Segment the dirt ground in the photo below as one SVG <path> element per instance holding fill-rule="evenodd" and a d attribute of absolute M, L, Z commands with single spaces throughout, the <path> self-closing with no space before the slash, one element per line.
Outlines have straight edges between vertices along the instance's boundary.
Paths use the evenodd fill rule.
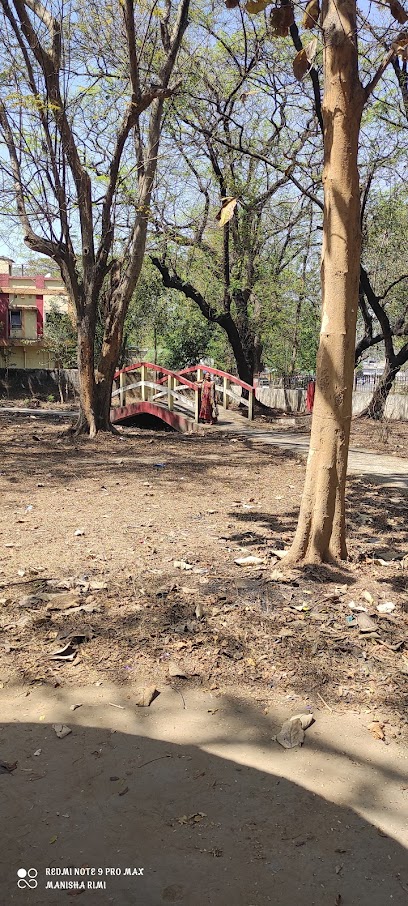
<path fill-rule="evenodd" d="M 60 436 L 61 426 L 34 416 L 0 416 L 0 493 L 0 690 L 2 714 L 0 758 L 16 769 L 0 777 L 6 797 L 7 840 L 14 824 L 13 876 L 5 902 L 60 903 L 67 895 L 82 895 L 82 903 L 152 906 L 162 903 L 260 905 L 406 903 L 408 891 L 406 813 L 407 694 L 408 690 L 407 493 L 353 477 L 348 485 L 349 560 L 341 569 L 311 568 L 282 572 L 279 555 L 293 536 L 304 475 L 304 457 L 218 432 L 202 437 L 135 431 L 88 441 Z M 146 866 L 145 877 L 108 876 L 106 890 L 43 890 L 17 890 L 14 868 L 26 865 L 28 856 L 40 872 L 48 866 Z M 300 710 L 316 715 L 302 749 L 287 752 L 271 741 L 284 718 Z M 363 431 L 357 419 L 351 443 L 405 455 L 407 431 L 385 440 Z M 160 693 L 148 707 L 137 707 L 136 697 L 153 685 Z M 67 723 L 74 731 L 63 740 L 56 737 L 51 723 Z M 337 846 L 330 846 L 327 828 L 340 828 Z M 261 561 L 239 566 L 235 561 L 250 555 Z M 9 872 L 8 847 L 0 867 Z"/>

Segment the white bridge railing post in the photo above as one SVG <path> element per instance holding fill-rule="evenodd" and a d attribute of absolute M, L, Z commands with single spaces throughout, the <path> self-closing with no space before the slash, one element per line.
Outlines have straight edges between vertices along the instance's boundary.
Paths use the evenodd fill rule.
<path fill-rule="evenodd" d="M 194 420 L 197 425 L 199 422 L 200 400 L 200 391 L 198 387 L 196 387 L 194 391 Z"/>
<path fill-rule="evenodd" d="M 172 393 L 173 385 L 173 379 L 172 375 L 168 375 L 167 383 L 168 387 L 168 407 L 169 411 L 173 411 L 174 405 L 174 401 Z"/>
<path fill-rule="evenodd" d="M 248 420 L 253 420 L 254 418 L 254 397 L 255 391 L 253 387 L 249 392 L 248 403 Z"/>
<path fill-rule="evenodd" d="M 125 374 L 122 370 L 119 375 L 119 386 L 120 392 L 119 397 L 120 401 L 120 405 L 122 408 L 125 404 Z"/>
<path fill-rule="evenodd" d="M 227 385 L 227 378 L 228 377 L 224 376 L 223 381 L 223 405 L 224 409 L 228 409 Z"/>
<path fill-rule="evenodd" d="M 142 363 L 141 370 L 141 397 L 142 401 L 146 401 L 147 399 L 147 394 L 146 379 L 147 373 L 146 366 Z"/>

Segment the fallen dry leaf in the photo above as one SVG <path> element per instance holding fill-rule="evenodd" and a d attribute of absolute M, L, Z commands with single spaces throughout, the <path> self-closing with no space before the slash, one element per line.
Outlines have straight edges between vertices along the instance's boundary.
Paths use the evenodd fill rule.
<path fill-rule="evenodd" d="M 160 693 L 157 689 L 155 685 L 151 685 L 143 688 L 139 695 L 135 699 L 135 704 L 139 707 L 149 707 L 152 702 L 158 697 Z"/>

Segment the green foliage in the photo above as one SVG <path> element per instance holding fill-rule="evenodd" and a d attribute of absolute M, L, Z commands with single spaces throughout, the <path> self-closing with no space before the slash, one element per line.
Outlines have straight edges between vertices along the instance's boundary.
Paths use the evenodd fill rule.
<path fill-rule="evenodd" d="M 316 360 L 319 338 L 319 324 L 320 320 L 319 315 L 316 310 L 312 305 L 305 303 L 302 308 L 302 314 L 299 329 L 299 346 L 296 359 L 295 370 L 301 372 L 314 373 L 316 368 Z"/>
<path fill-rule="evenodd" d="M 223 333 L 218 326 L 207 322 L 193 304 L 178 293 L 164 288 L 158 271 L 151 263 L 149 259 L 145 259 L 141 275 L 126 318 L 122 356 L 123 363 L 139 358 L 143 360 L 154 361 L 172 369 L 180 369 L 196 362 L 203 358 L 213 358 L 220 367 L 228 365 L 232 368 L 232 362 Z"/>
<path fill-rule="evenodd" d="M 57 367 L 68 368 L 73 368 L 77 367 L 77 334 L 71 319 L 67 313 L 59 311 L 54 305 L 45 320 L 44 337 L 53 353 Z"/>
<path fill-rule="evenodd" d="M 174 306 L 169 316 L 163 338 L 165 344 L 164 359 L 165 367 L 176 370 L 196 363 L 205 358 L 215 359 L 219 365 L 217 344 L 218 334 L 216 326 L 209 323 L 203 318 L 198 310 L 192 304 L 182 300 Z"/>

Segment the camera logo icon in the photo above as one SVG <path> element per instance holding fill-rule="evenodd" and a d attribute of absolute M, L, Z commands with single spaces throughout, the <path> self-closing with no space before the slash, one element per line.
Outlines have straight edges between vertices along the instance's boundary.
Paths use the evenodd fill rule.
<path fill-rule="evenodd" d="M 37 877 L 39 872 L 34 868 L 27 869 L 23 868 L 19 868 L 17 872 L 18 879 L 17 886 L 21 889 L 29 888 L 32 889 L 36 889 L 38 885 Z"/>

